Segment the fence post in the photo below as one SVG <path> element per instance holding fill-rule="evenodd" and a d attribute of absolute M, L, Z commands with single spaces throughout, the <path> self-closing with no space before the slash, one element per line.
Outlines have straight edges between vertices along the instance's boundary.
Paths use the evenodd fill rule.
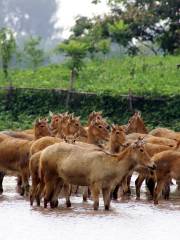
<path fill-rule="evenodd" d="M 133 112 L 133 98 L 132 93 L 130 88 L 129 90 L 128 97 L 129 107 L 129 111 Z"/>

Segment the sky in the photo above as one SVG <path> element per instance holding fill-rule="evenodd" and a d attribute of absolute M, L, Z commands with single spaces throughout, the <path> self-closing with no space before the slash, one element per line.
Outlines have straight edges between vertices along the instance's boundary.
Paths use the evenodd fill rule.
<path fill-rule="evenodd" d="M 95 15 L 107 13 L 109 9 L 106 3 L 106 0 L 102 0 L 102 2 L 101 3 L 96 5 L 91 3 L 93 1 L 91 0 L 56 0 L 58 3 L 58 10 L 56 14 L 58 16 L 56 16 L 58 20 L 55 26 L 56 28 L 61 27 L 63 28 L 63 35 L 61 32 L 61 37 L 66 38 L 70 35 L 70 29 L 73 25 L 75 21 L 74 19 L 79 15 L 91 17 Z"/>
<path fill-rule="evenodd" d="M 0 27 L 8 27 L 13 30 L 15 37 L 20 41 L 31 35 L 34 36 L 41 36 L 43 40 L 43 45 L 47 48 L 49 48 L 57 42 L 62 40 L 66 38 L 71 34 L 70 31 L 75 22 L 75 18 L 78 16 L 85 16 L 92 17 L 95 15 L 102 15 L 110 10 L 109 9 L 106 3 L 107 0 L 102 0 L 101 3 L 96 5 L 91 3 L 93 0 L 0 0 Z"/>

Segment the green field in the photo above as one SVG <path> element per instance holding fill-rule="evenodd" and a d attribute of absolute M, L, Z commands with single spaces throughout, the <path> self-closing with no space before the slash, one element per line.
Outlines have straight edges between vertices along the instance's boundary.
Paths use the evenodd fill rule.
<path fill-rule="evenodd" d="M 100 93 L 105 92 L 109 92 L 112 94 L 127 94 L 130 88 L 133 94 L 142 95 L 149 95 L 156 96 L 180 94 L 180 69 L 177 69 L 176 65 L 180 63 L 180 56 L 165 56 L 167 57 L 159 56 L 139 56 L 135 57 L 130 57 L 114 58 L 103 60 L 92 60 L 94 61 L 87 60 L 85 66 L 79 75 L 79 76 L 75 85 L 75 89 L 79 91 Z M 69 71 L 65 64 L 58 65 L 50 65 L 46 67 L 41 67 L 34 73 L 30 70 L 11 70 L 10 74 L 14 87 L 46 88 L 60 88 L 65 89 L 68 87 Z M 7 83 L 3 77 L 2 71 L 0 74 L 0 86 L 7 86 Z"/>

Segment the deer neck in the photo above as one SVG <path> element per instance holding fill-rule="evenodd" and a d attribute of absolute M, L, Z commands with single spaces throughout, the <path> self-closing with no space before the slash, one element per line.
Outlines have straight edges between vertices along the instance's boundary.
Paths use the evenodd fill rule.
<path fill-rule="evenodd" d="M 56 136 L 58 135 L 59 131 L 58 127 L 51 130 L 51 136 L 55 137 Z"/>
<path fill-rule="evenodd" d="M 34 136 L 34 140 L 36 140 L 44 136 L 41 135 L 43 134 L 41 134 L 36 131 L 35 130 Z"/>
<path fill-rule="evenodd" d="M 147 134 L 148 132 L 147 128 L 146 128 L 144 123 L 142 119 L 137 119 L 136 124 L 136 132 L 139 133 L 143 133 Z"/>
<path fill-rule="evenodd" d="M 118 153 L 120 150 L 120 144 L 118 144 L 115 140 L 114 142 L 111 138 L 110 140 L 110 152 L 113 153 Z"/>
<path fill-rule="evenodd" d="M 119 153 L 121 149 L 123 143 L 125 143 L 125 137 L 122 141 L 122 143 L 120 143 L 116 140 L 111 137 L 110 138 L 110 142 L 109 143 L 110 149 L 109 149 L 111 153 Z"/>
<path fill-rule="evenodd" d="M 67 136 L 69 133 L 68 124 L 62 124 L 61 129 L 61 134 L 63 131 L 63 134 Z"/>
<path fill-rule="evenodd" d="M 81 137 L 87 137 L 87 131 L 83 128 L 85 127 L 80 126 L 79 133 Z"/>
<path fill-rule="evenodd" d="M 135 160 L 133 151 L 128 147 L 129 148 L 127 148 L 121 152 L 118 156 L 118 161 L 121 166 L 123 164 L 126 170 L 129 171 L 133 169 L 136 165 L 136 161 Z"/>
<path fill-rule="evenodd" d="M 92 144 L 98 145 L 99 143 L 99 139 L 96 138 L 91 131 L 90 127 L 89 129 L 88 127 L 88 132 L 87 136 L 88 134 L 87 143 Z"/>

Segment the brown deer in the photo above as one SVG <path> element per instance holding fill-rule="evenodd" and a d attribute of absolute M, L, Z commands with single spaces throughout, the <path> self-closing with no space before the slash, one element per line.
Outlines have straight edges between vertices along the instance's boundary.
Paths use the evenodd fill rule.
<path fill-rule="evenodd" d="M 6 173 L 8 173 L 20 176 L 22 179 L 22 189 L 21 194 L 23 194 L 25 189 L 26 193 L 27 192 L 29 188 L 29 182 L 28 184 L 29 174 L 29 154 L 30 148 L 33 142 L 33 141 L 26 140 L 18 138 L 16 138 L 5 135 L 2 134 L 0 138 L 0 169 Z M 45 136 L 46 134 L 50 134 L 49 127 L 47 121 L 41 120 L 37 120 L 35 123 L 34 132 L 35 136 L 34 134 L 35 139 L 40 137 L 41 136 Z M 2 184 L 3 179 L 1 177 L 1 187 L 0 185 L 1 192 L 3 191 Z M 4 173 L 3 176 L 5 175 Z"/>
<path fill-rule="evenodd" d="M 154 164 L 150 160 L 150 158 L 142 144 L 138 144 L 136 143 L 132 144 L 120 153 L 116 155 L 109 154 L 103 150 L 99 149 L 95 149 L 83 147 L 76 145 L 69 144 L 63 143 L 55 144 L 43 150 L 40 157 L 40 172 L 45 184 L 44 207 L 47 207 L 47 203 L 51 201 L 52 199 L 55 183 L 61 188 L 62 188 L 63 183 L 67 183 L 77 185 L 86 186 L 90 186 L 92 192 L 94 203 L 94 210 L 98 210 L 99 204 L 99 195 L 101 188 L 103 195 L 105 210 L 109 210 L 110 204 L 110 194 L 116 183 L 121 181 L 124 176 L 132 169 L 137 165 L 146 166 L 154 169 Z"/>

